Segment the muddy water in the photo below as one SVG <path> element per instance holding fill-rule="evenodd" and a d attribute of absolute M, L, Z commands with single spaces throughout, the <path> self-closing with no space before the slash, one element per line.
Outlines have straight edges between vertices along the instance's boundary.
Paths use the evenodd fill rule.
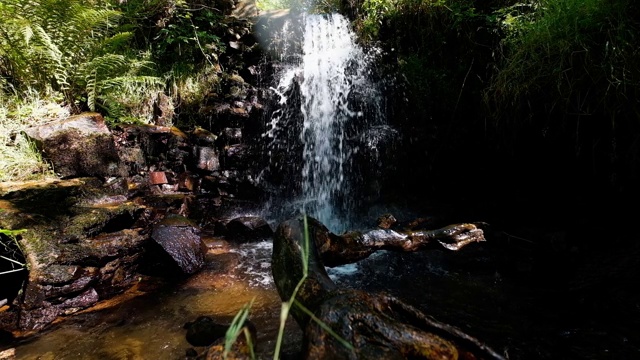
<path fill-rule="evenodd" d="M 270 269 L 271 241 L 264 241 L 259 243 L 236 246 L 226 245 L 209 251 L 207 268 L 179 284 L 166 285 L 161 291 L 146 291 L 151 285 L 143 282 L 119 299 L 104 303 L 93 309 L 60 322 L 50 330 L 20 344 L 16 347 L 16 358 L 25 360 L 48 359 L 64 360 L 79 359 L 95 360 L 138 359 L 177 359 L 185 357 L 186 350 L 192 347 L 185 339 L 186 331 L 183 327 L 185 323 L 206 315 L 221 323 L 229 323 L 242 306 L 254 299 L 250 317 L 258 329 L 258 353 L 263 357 L 271 358 L 278 331 L 281 302 L 272 282 Z M 295 323 L 291 321 L 287 323 L 284 352 L 295 352 L 302 336 Z"/>

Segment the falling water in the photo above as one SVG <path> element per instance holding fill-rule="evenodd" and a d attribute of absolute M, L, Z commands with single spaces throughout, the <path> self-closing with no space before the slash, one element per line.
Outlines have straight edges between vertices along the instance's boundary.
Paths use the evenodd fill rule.
<path fill-rule="evenodd" d="M 318 219 L 334 231 L 343 231 L 350 220 L 350 213 L 355 203 L 353 181 L 359 176 L 355 170 L 354 155 L 359 151 L 360 135 L 368 127 L 378 125 L 382 118 L 381 101 L 376 87 L 371 80 L 370 56 L 357 44 L 349 23 L 342 15 L 306 15 L 303 21 L 302 56 L 289 56 L 289 64 L 281 72 L 276 91 L 280 98 L 280 107 L 270 119 L 267 136 L 272 139 L 270 146 L 272 161 L 276 163 L 276 170 L 287 175 L 296 185 L 290 190 L 297 195 L 292 199 L 297 208 Z M 287 152 L 288 156 L 277 156 L 277 149 Z M 297 139 L 292 139 L 292 132 L 296 132 Z"/>

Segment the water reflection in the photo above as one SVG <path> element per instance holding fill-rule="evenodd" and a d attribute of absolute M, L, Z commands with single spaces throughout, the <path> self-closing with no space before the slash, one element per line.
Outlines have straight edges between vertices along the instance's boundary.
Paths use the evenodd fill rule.
<path fill-rule="evenodd" d="M 280 299 L 272 283 L 270 265 L 271 241 L 228 247 L 228 251 L 209 254 L 207 268 L 182 283 L 171 285 L 164 290 L 146 293 L 142 284 L 121 297 L 122 303 L 116 300 L 103 303 L 96 308 L 63 321 L 44 333 L 17 346 L 15 358 L 24 360 L 119 359 L 171 359 L 184 358 L 186 350 L 192 347 L 185 339 L 186 330 L 182 328 L 186 322 L 195 320 L 199 316 L 211 316 L 216 322 L 228 323 L 243 305 L 255 298 L 250 317 L 258 329 L 258 353 L 271 358 L 279 325 Z M 296 351 L 300 340 L 300 333 L 295 323 L 289 321 L 285 351 Z"/>

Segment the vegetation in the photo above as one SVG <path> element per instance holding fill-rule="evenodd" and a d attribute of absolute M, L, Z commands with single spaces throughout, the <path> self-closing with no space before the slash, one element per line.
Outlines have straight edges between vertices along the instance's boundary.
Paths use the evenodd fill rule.
<path fill-rule="evenodd" d="M 1 268 L 11 268 L 7 270 L 0 271 L 0 276 L 25 270 L 28 267 L 24 261 L 24 256 L 15 237 L 27 230 L 9 230 L 0 228 L 0 259 L 6 263 Z"/>
<path fill-rule="evenodd" d="M 221 71 L 217 57 L 226 50 L 219 37 L 226 29 L 222 11 L 199 1 L 147 0 L 94 0 L 90 1 L 70 0 L 1 0 L 0 5 L 0 181 L 30 179 L 54 174 L 22 133 L 22 129 L 87 110 L 102 112 L 110 124 L 138 122 L 149 123 L 154 118 L 153 105 L 160 92 L 170 96 L 176 104 L 197 103 L 218 84 Z"/>

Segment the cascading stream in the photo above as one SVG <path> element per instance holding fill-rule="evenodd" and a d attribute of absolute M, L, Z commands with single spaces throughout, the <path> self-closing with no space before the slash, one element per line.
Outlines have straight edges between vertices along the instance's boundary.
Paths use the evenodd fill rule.
<path fill-rule="evenodd" d="M 353 157 L 359 150 L 360 136 L 367 129 L 380 123 L 382 119 L 381 102 L 377 88 L 370 79 L 371 73 L 370 58 L 357 43 L 348 20 L 338 14 L 325 15 L 305 15 L 303 22 L 302 56 L 284 54 L 283 58 L 295 59 L 281 73 L 276 92 L 280 97 L 281 108 L 276 111 L 270 120 L 267 135 L 271 140 L 270 149 L 272 172 L 291 173 L 295 183 L 294 190 L 298 196 L 290 200 L 299 209 L 321 221 L 335 232 L 344 231 L 348 225 L 354 201 L 353 181 L 358 177 Z M 277 150 L 283 153 L 289 152 L 287 156 L 276 156 Z M 291 136 L 291 131 L 299 131 L 297 138 Z M 290 153 L 301 150 L 301 155 Z"/>

